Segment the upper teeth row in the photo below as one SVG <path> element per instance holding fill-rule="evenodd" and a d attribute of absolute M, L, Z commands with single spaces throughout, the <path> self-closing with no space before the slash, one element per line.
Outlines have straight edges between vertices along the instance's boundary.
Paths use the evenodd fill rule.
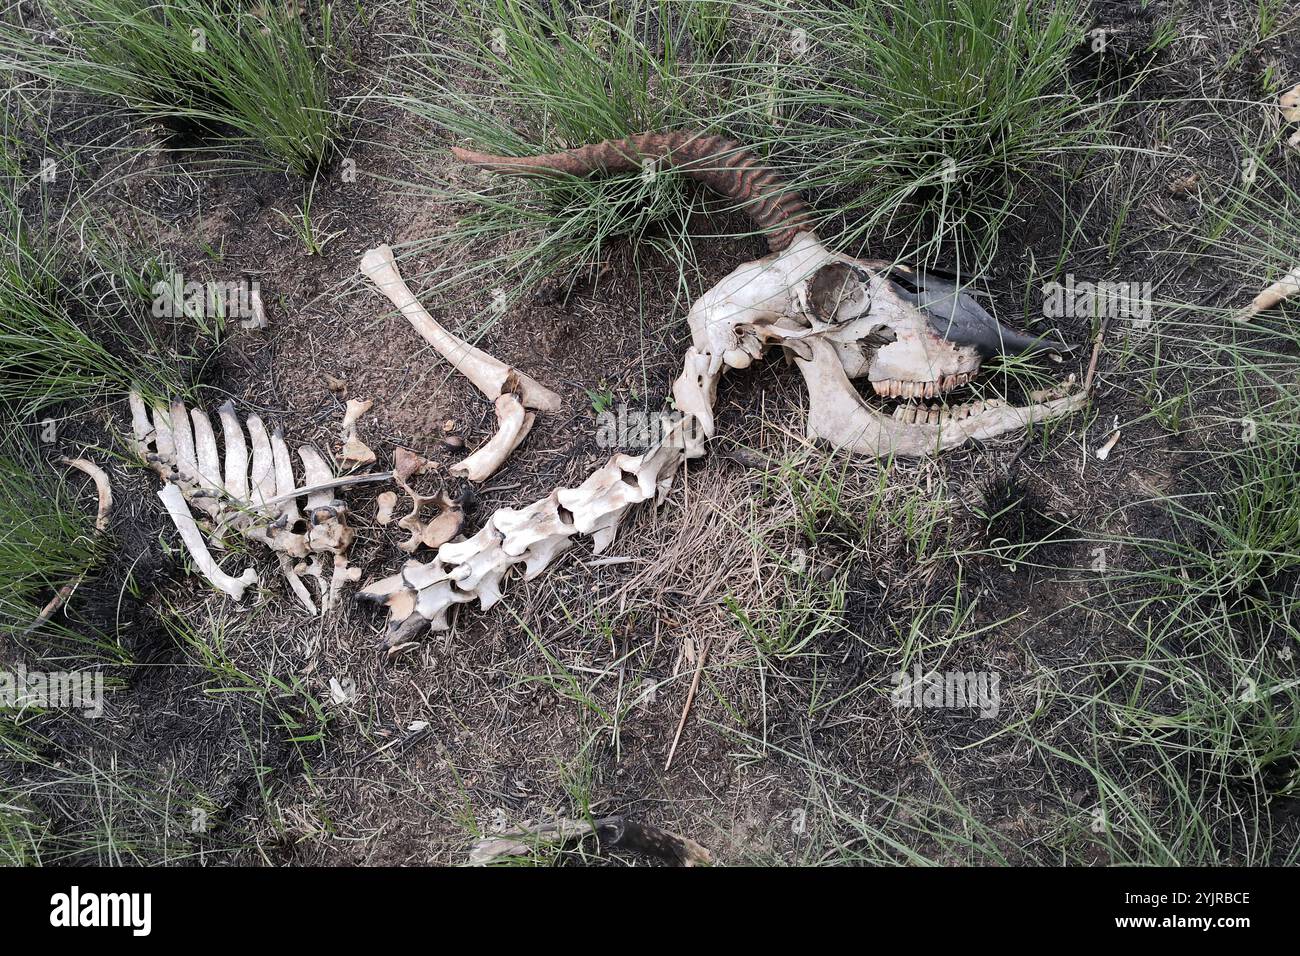
<path fill-rule="evenodd" d="M 927 381 L 907 381 L 891 379 L 871 382 L 877 395 L 890 398 L 900 397 L 905 398 L 932 398 L 947 392 L 956 387 L 968 383 L 974 376 L 976 372 L 963 372 L 941 377 L 937 380 Z"/>
<path fill-rule="evenodd" d="M 1005 402 L 998 398 L 985 401 L 977 401 L 953 407 L 941 405 L 928 406 L 922 405 L 911 405 L 899 406 L 893 413 L 894 419 L 905 424 L 938 424 L 949 421 L 960 420 L 990 409 L 1005 406 Z"/>

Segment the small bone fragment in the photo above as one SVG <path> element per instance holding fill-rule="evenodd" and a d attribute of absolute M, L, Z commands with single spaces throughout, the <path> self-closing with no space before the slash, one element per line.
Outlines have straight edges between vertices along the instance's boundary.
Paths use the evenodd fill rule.
<path fill-rule="evenodd" d="M 435 549 L 459 535 L 464 524 L 464 512 L 458 503 L 443 495 L 438 498 L 440 513 L 427 523 L 422 530 L 420 536 L 421 543 L 428 548 Z"/>
<path fill-rule="evenodd" d="M 1298 265 L 1258 294 L 1247 307 L 1233 317 L 1237 321 L 1247 321 L 1255 315 L 1274 307 L 1300 290 L 1300 265 Z"/>
<path fill-rule="evenodd" d="M 235 413 L 233 402 L 228 399 L 220 408 L 218 412 L 222 427 L 225 450 L 225 487 L 228 494 L 238 501 L 245 502 L 249 501 L 248 466 L 248 452 L 243 429 Z"/>
<path fill-rule="evenodd" d="M 358 438 L 354 428 L 346 440 L 339 457 L 340 462 L 350 468 L 354 468 L 373 463 L 377 457 L 373 450 Z"/>
<path fill-rule="evenodd" d="M 288 554 L 282 553 L 279 556 L 282 571 L 291 589 L 300 602 L 310 615 L 317 616 L 318 610 L 309 591 L 303 583 L 296 570 L 292 559 Z"/>
<path fill-rule="evenodd" d="M 342 433 L 345 436 L 354 428 L 357 422 L 373 405 L 373 400 L 365 400 L 349 399 L 346 405 L 345 415 L 341 425 Z"/>
<path fill-rule="evenodd" d="M 397 504 L 398 498 L 396 492 L 388 491 L 380 494 L 377 498 L 377 504 L 376 523 L 385 527 L 393 521 L 393 513 Z"/>
<path fill-rule="evenodd" d="M 62 463 L 87 475 L 93 480 L 96 488 L 98 504 L 94 528 L 96 540 L 107 530 L 113 505 L 113 497 L 110 482 L 107 475 L 99 466 L 84 458 L 72 459 L 63 458 Z M 84 578 L 86 572 L 84 571 L 72 580 L 63 585 L 42 609 L 32 623 L 24 629 L 23 636 L 29 635 L 46 623 L 71 596 Z M 143 403 L 140 406 L 143 411 Z"/>
<path fill-rule="evenodd" d="M 1300 84 L 1280 94 L 1279 99 L 1279 106 L 1284 120 L 1288 122 L 1300 122 Z"/>
<path fill-rule="evenodd" d="M 1121 437 L 1121 431 L 1118 421 L 1118 416 L 1116 416 L 1113 425 L 1113 430 L 1105 443 L 1095 450 L 1095 456 L 1098 460 L 1103 461 L 1107 460 L 1111 452 Z"/>
<path fill-rule="evenodd" d="M 534 414 L 525 410 L 523 404 L 515 394 L 507 392 L 495 400 L 498 429 L 486 444 L 460 462 L 449 468 L 450 475 L 464 477 L 473 482 L 482 482 L 493 474 L 530 431 L 534 421 Z"/>
<path fill-rule="evenodd" d="M 494 400 L 503 393 L 507 380 L 513 372 L 516 377 L 524 406 L 553 412 L 560 407 L 560 397 L 531 378 L 449 332 L 433 319 L 407 287 L 396 267 L 392 249 L 385 244 L 368 251 L 361 260 L 360 269 L 410 322 L 421 336 L 489 399 Z"/>
<path fill-rule="evenodd" d="M 210 554 L 202 535 L 190 514 L 188 505 L 178 485 L 168 481 L 158 493 L 190 554 L 201 574 L 220 590 L 238 601 L 242 600 L 246 588 L 259 584 L 259 579 L 254 569 L 248 567 L 239 578 L 231 577 L 221 570 Z"/>

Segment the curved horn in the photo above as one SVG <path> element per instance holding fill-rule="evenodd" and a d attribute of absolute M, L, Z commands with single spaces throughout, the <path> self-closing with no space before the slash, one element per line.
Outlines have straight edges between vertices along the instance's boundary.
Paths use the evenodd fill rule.
<path fill-rule="evenodd" d="M 997 354 L 1018 355 L 1036 351 L 1068 352 L 1071 348 L 1055 336 L 1042 335 L 1034 336 L 1019 332 L 1001 323 L 955 283 L 932 273 L 895 274 L 890 277 L 902 288 L 900 295 L 925 311 L 931 328 L 950 343 L 972 347 L 987 358 Z"/>
<path fill-rule="evenodd" d="M 584 176 L 599 172 L 605 174 L 638 170 L 647 159 L 664 162 L 722 196 L 736 201 L 765 235 L 772 252 L 784 250 L 800 232 L 813 232 L 812 212 L 803 199 L 750 151 L 734 141 L 721 136 L 682 132 L 636 134 L 620 140 L 609 140 L 564 151 L 528 157 L 503 157 L 453 147 L 452 151 L 458 160 L 498 173 L 509 175 L 557 175 Z"/>

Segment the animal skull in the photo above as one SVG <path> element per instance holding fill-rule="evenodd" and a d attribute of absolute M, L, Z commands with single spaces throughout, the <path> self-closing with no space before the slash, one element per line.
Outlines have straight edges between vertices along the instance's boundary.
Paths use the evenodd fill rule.
<path fill-rule="evenodd" d="M 701 379 L 690 391 L 709 390 L 707 401 L 694 394 L 677 394 L 679 408 L 687 405 L 700 417 L 707 436 L 715 427 L 704 406 L 711 405 L 717 377 L 724 369 L 745 368 L 775 345 L 790 352 L 809 389 L 808 435 L 854 453 L 872 456 L 933 454 L 975 438 L 989 438 L 1076 410 L 1086 400 L 1082 393 L 1043 395 L 1025 408 L 994 400 L 948 405 L 943 399 L 976 378 L 985 359 L 996 354 L 1017 354 L 1049 346 L 1002 326 L 953 283 L 877 261 L 857 259 L 827 250 L 811 232 L 804 232 L 784 250 L 738 268 L 694 303 L 688 318 Z M 865 378 L 878 398 L 902 401 L 889 416 L 871 405 L 852 383 Z"/>
<path fill-rule="evenodd" d="M 946 405 L 948 394 L 973 380 L 988 356 L 1050 349 L 1044 342 L 1002 326 L 951 281 L 878 262 L 858 259 L 827 249 L 816 236 L 809 207 L 750 152 L 723 137 L 681 132 L 664 134 L 647 133 L 535 157 L 502 157 L 453 149 L 459 159 L 494 172 L 517 175 L 572 176 L 640 170 L 646 161 L 672 166 L 743 207 L 767 235 L 772 255 L 744 264 L 703 295 L 689 311 L 694 347 L 686 362 L 697 374 L 679 381 L 673 392 L 679 407 L 698 415 L 707 436 L 713 433 L 711 406 L 718 375 L 724 368 L 745 368 L 777 344 L 792 354 L 810 389 L 808 434 L 855 453 L 873 456 L 933 454 L 975 438 L 989 438 L 1077 410 L 1087 398 L 1081 394 L 1048 396 L 1019 409 L 999 402 Z M 871 406 L 852 383 L 865 378 L 878 398 L 905 401 L 890 416 Z M 940 404 L 922 407 L 915 402 L 938 399 Z"/>

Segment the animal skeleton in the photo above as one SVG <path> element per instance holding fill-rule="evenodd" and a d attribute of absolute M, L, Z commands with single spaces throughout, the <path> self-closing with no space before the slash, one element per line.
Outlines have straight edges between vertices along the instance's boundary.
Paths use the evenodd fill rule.
<path fill-rule="evenodd" d="M 292 456 L 278 428 L 269 434 L 257 414 L 246 418 L 247 437 L 229 400 L 218 411 L 225 445 L 224 466 L 210 418 L 202 409 L 188 409 L 179 400 L 149 408 L 139 393 L 130 393 L 135 448 L 140 457 L 165 482 L 159 494 L 197 568 L 215 587 L 239 601 L 248 587 L 260 583 L 256 571 L 249 567 L 236 577 L 224 572 L 210 553 L 208 543 L 224 549 L 224 534 L 231 529 L 277 553 L 283 572 L 294 593 L 311 614 L 317 613 L 316 605 L 299 575 L 306 573 L 317 579 L 322 611 L 331 609 L 346 584 L 360 579 L 360 569 L 348 566 L 347 554 L 353 539 L 346 504 L 334 494 L 339 486 L 381 475 L 337 479 L 319 452 L 309 445 L 298 448 L 306 485 L 296 485 Z M 207 539 L 192 515 L 191 508 L 203 515 L 209 528 Z M 306 514 L 299 512 L 299 498 L 306 497 Z M 355 415 L 346 423 L 354 436 Z"/>
<path fill-rule="evenodd" d="M 974 379 L 989 356 L 1052 349 L 1044 342 L 1002 326 L 952 282 L 879 261 L 858 259 L 827 249 L 816 236 L 809 207 L 750 153 L 724 137 L 672 133 L 640 135 L 531 158 L 499 157 L 454 148 L 460 160 L 499 173 L 570 176 L 638 170 L 648 161 L 669 165 L 743 206 L 767 237 L 772 254 L 739 267 L 693 304 L 688 319 L 693 338 L 672 393 L 680 416 L 661 442 L 641 456 L 616 455 L 577 488 L 562 488 L 520 510 L 501 508 L 471 538 L 442 544 L 431 562 L 408 561 L 400 572 L 366 586 L 358 596 L 389 607 L 389 650 L 402 646 L 425 628 L 446 629 L 449 608 L 477 599 L 485 611 L 500 599 L 502 582 L 511 567 L 522 564 L 525 580 L 538 576 L 581 534 L 592 536 L 595 554 L 609 546 L 623 517 L 634 504 L 665 497 L 681 464 L 703 454 L 703 440 L 713 434 L 716 390 L 724 370 L 746 368 L 777 345 L 793 358 L 809 389 L 808 435 L 854 453 L 871 456 L 935 454 L 975 438 L 990 438 L 1078 410 L 1087 398 L 1069 382 L 1061 389 L 1030 394 L 1031 404 L 1019 408 L 997 400 L 948 405 L 943 397 Z M 381 269 L 363 259 L 366 274 L 387 273 L 381 288 L 435 346 L 473 380 L 483 356 L 436 326 L 396 277 L 389 250 Z M 867 403 L 852 383 L 864 377 L 880 398 L 904 400 L 889 416 Z M 497 362 L 485 387 L 474 380 L 489 398 L 505 379 Z M 451 357 L 463 348 L 469 356 L 461 364 Z"/>

